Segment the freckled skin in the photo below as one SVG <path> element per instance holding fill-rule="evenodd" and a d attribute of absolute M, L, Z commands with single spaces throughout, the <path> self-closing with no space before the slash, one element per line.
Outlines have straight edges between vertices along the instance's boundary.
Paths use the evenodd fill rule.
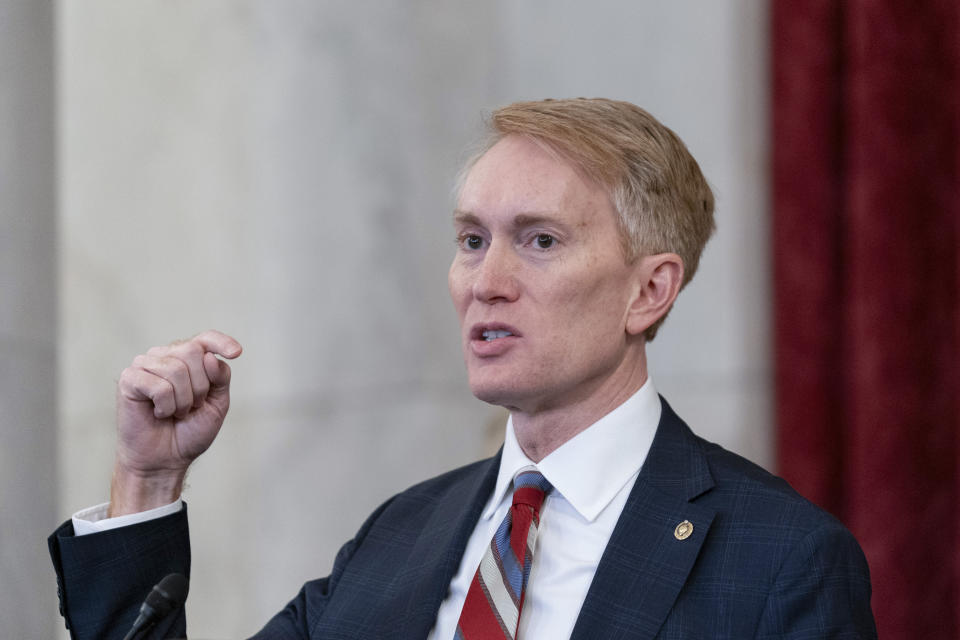
<path fill-rule="evenodd" d="M 603 189 L 528 139 L 508 135 L 478 161 L 466 179 L 454 217 L 459 246 L 449 272 L 449 289 L 461 323 L 464 355 L 471 389 L 479 399 L 511 409 L 518 438 L 527 455 L 536 461 L 624 401 L 647 380 L 643 336 L 627 322 L 644 277 L 637 263 L 627 264 L 622 253 L 614 207 Z M 493 357 L 480 357 L 472 350 L 470 331 L 477 323 L 500 322 L 515 327 L 520 337 L 508 338 L 510 349 Z"/>

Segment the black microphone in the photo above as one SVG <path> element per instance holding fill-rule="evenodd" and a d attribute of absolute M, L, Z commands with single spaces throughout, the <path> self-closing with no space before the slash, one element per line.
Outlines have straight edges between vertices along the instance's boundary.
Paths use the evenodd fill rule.
<path fill-rule="evenodd" d="M 164 577 L 151 591 L 141 606 L 139 615 L 124 640 L 133 640 L 141 631 L 145 631 L 151 627 L 185 602 L 187 596 L 189 585 L 187 578 L 180 573 L 171 573 Z"/>

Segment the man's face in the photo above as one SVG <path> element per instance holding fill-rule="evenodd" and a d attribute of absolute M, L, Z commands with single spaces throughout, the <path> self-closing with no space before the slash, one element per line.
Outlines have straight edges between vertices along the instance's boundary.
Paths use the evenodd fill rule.
<path fill-rule="evenodd" d="M 471 170 L 462 189 L 454 217 L 458 248 L 449 273 L 449 288 L 460 319 L 463 349 L 471 390 L 481 400 L 530 413 L 575 404 L 616 385 L 637 345 L 626 332 L 627 310 L 637 289 L 636 269 L 626 263 L 621 248 L 614 209 L 604 189 L 523 136 L 507 136 L 486 153 Z"/>

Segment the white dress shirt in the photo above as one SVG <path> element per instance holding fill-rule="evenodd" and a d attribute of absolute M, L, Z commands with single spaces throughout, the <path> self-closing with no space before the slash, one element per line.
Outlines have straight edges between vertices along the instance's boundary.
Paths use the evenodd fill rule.
<path fill-rule="evenodd" d="M 449 640 L 453 638 L 470 583 L 492 537 L 512 503 L 512 482 L 518 471 L 537 469 L 554 487 L 542 506 L 533 562 L 519 623 L 518 638 L 525 640 L 556 640 L 570 637 L 600 560 L 653 441 L 661 412 L 661 402 L 649 378 L 645 385 L 624 403 L 535 464 L 524 454 L 516 440 L 511 419 L 507 423 L 504 447 L 496 486 L 469 540 L 458 571 L 439 610 L 436 624 L 427 640 Z"/>
<path fill-rule="evenodd" d="M 99 504 L 79 511 L 72 516 L 72 522 L 75 536 L 80 536 L 134 524 L 158 518 L 178 512 L 182 507 L 182 499 L 178 498 L 175 502 L 156 508 L 142 512 L 109 518 L 107 517 L 109 502 Z"/>
<path fill-rule="evenodd" d="M 540 522 L 531 572 L 519 623 L 518 637 L 524 640 L 555 640 L 570 637 L 602 555 L 651 446 L 661 414 L 661 403 L 652 382 L 649 378 L 642 388 L 618 407 L 535 464 L 524 454 L 516 440 L 511 419 L 507 422 L 504 446 L 496 485 L 467 544 L 459 569 L 439 610 L 437 621 L 427 640 L 449 640 L 453 638 L 469 586 L 487 546 L 512 503 L 512 481 L 518 472 L 529 469 L 537 469 L 554 487 L 541 508 Z M 75 535 L 83 535 L 144 521 L 177 512 L 183 505 L 180 499 L 173 503 L 145 512 L 106 519 L 108 502 L 80 511 L 72 517 Z"/>

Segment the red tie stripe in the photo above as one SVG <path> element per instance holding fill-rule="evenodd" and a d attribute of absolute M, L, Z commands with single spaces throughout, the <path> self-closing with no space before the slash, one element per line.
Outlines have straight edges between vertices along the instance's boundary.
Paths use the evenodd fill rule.
<path fill-rule="evenodd" d="M 455 640 L 470 640 L 515 639 L 531 565 L 539 523 L 539 511 L 551 486 L 539 472 L 530 471 L 518 474 L 514 481 L 513 503 L 494 536 L 480 564 L 468 591 L 455 636 Z"/>

